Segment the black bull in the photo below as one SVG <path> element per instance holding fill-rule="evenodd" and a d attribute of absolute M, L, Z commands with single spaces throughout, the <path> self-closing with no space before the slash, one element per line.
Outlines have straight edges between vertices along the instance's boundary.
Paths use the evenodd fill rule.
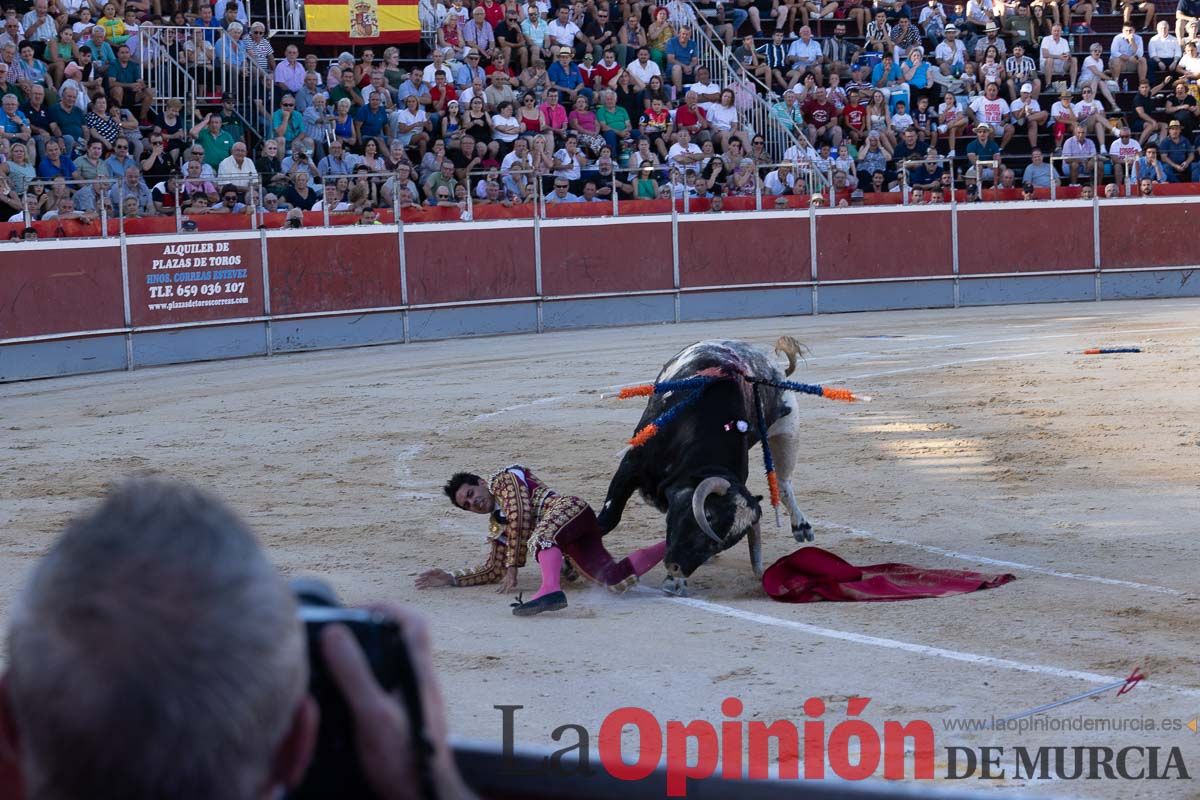
<path fill-rule="evenodd" d="M 763 352 L 743 342 L 700 342 L 682 351 L 665 365 L 657 381 L 673 381 L 717 371 L 729 376 L 709 383 L 696 402 L 681 411 L 644 445 L 627 450 L 612 480 L 598 518 L 605 533 L 618 526 L 625 506 L 635 490 L 667 516 L 667 546 L 664 560 L 669 573 L 668 588 L 683 592 L 686 577 L 717 553 L 749 536 L 750 556 L 756 575 L 762 573 L 759 525 L 763 499 L 747 490 L 750 448 L 759 442 L 758 426 L 749 383 L 738 376 L 778 381 L 785 377 Z M 799 541 L 812 538 L 811 528 L 796 504 L 790 480 L 798 448 L 799 419 L 793 394 L 767 386 L 758 386 L 780 487 L 792 521 L 793 536 Z M 688 396 L 690 390 L 652 396 L 638 424 L 637 431 Z"/>

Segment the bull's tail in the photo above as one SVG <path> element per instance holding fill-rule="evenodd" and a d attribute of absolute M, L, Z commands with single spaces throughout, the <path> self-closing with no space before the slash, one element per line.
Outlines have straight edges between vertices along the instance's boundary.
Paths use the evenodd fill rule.
<path fill-rule="evenodd" d="M 775 353 L 785 355 L 788 360 L 788 367 L 784 376 L 789 376 L 795 371 L 797 364 L 797 359 L 803 357 L 809 352 L 807 348 L 793 337 L 788 335 L 780 336 L 775 345 Z"/>

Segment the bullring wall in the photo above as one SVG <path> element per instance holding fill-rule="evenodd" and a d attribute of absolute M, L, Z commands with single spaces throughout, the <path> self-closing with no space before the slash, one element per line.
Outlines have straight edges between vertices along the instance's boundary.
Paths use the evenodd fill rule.
<path fill-rule="evenodd" d="M 1200 202 L 1167 198 L 835 209 L 535 219 L 196 233 L 8 243 L 0 256 L 0 381 L 337 347 L 603 326 L 913 308 L 1200 295 L 1193 237 Z"/>

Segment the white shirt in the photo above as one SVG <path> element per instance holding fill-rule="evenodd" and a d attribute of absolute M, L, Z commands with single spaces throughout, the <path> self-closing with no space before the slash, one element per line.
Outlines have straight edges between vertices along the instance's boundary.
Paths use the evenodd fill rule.
<path fill-rule="evenodd" d="M 581 174 L 581 154 L 577 151 L 573 160 L 564 147 L 554 154 L 554 160 L 559 163 L 567 163 L 568 167 L 564 169 L 558 169 L 554 170 L 554 175 L 570 180 L 574 180 L 579 178 Z"/>
<path fill-rule="evenodd" d="M 515 165 L 518 165 L 518 172 L 521 168 L 528 170 L 532 170 L 532 159 L 528 152 L 523 159 L 517 156 L 516 152 L 511 152 L 502 160 L 501 170 L 501 174 L 506 176 L 510 175 Z"/>
<path fill-rule="evenodd" d="M 668 11 L 668 18 L 672 26 L 677 30 L 681 27 L 690 26 L 696 21 L 696 14 L 690 3 L 683 0 L 673 0 L 665 6 Z"/>
<path fill-rule="evenodd" d="M 367 103 L 374 92 L 378 90 L 372 85 L 368 85 L 359 91 L 365 105 Z M 391 94 L 387 89 L 380 90 L 381 107 L 385 108 L 392 105 Z"/>
<path fill-rule="evenodd" d="M 794 188 L 795 184 L 795 172 L 788 172 L 785 181 L 780 181 L 779 170 L 774 170 L 768 173 L 764 180 L 764 193 L 772 195 L 780 195 Z"/>
<path fill-rule="evenodd" d="M 810 146 L 806 146 L 798 144 L 789 147 L 784 153 L 783 160 L 787 162 L 798 163 L 810 163 L 818 157 L 817 151 Z"/>
<path fill-rule="evenodd" d="M 712 107 L 707 112 L 707 118 L 713 130 L 720 131 L 730 131 L 738 119 L 737 109 L 731 106 L 727 107 L 712 103 Z"/>
<path fill-rule="evenodd" d="M 691 91 L 695 91 L 698 95 L 715 94 L 719 97 L 721 91 L 721 87 L 718 83 L 707 83 L 709 84 L 696 83 L 686 88 Z M 698 105 L 705 109 L 706 114 L 711 114 L 711 110 L 713 106 L 720 105 L 715 101 L 702 101 Z"/>
<path fill-rule="evenodd" d="M 217 175 L 220 183 L 231 183 L 240 188 L 248 187 L 252 179 L 258 176 L 257 170 L 253 161 L 247 157 L 243 159 L 241 166 L 238 165 L 234 156 L 230 155 L 219 163 Z"/>
<path fill-rule="evenodd" d="M 699 146 L 689 143 L 685 148 L 681 143 L 677 142 L 671 146 L 668 155 L 668 162 L 674 166 L 690 170 L 695 170 L 699 166 L 699 162 L 693 162 L 685 164 L 679 162 L 678 157 L 685 154 L 699 155 L 702 152 Z"/>
<path fill-rule="evenodd" d="M 1182 53 L 1180 42 L 1174 35 L 1169 33 L 1164 37 L 1156 35 L 1150 39 L 1148 53 L 1150 57 L 1167 61 L 1172 61 L 1180 57 Z"/>
<path fill-rule="evenodd" d="M 495 139 L 502 142 L 510 143 L 518 139 L 519 133 L 505 133 L 499 130 L 499 126 L 512 126 L 520 128 L 520 124 L 515 116 L 504 117 L 496 113 L 492 118 Z"/>
<path fill-rule="evenodd" d="M 1109 146 L 1109 155 L 1116 158 L 1121 159 L 1133 158 L 1141 155 L 1142 150 L 1141 146 L 1137 140 L 1132 138 L 1127 142 L 1123 142 L 1120 138 L 1116 138 Z"/>
<path fill-rule="evenodd" d="M 420 123 L 422 124 L 428 120 L 428 116 L 423 108 L 419 106 L 414 114 L 407 105 L 395 113 L 394 120 L 397 124 L 411 125 Z M 410 131 L 409 135 L 413 135 L 420 130 Z"/>
<path fill-rule="evenodd" d="M 1052 106 L 1051 111 L 1051 117 L 1055 122 L 1064 123 L 1070 123 L 1073 113 L 1073 104 L 1060 101 L 1056 101 Z"/>
<path fill-rule="evenodd" d="M 636 59 L 626 68 L 630 75 L 640 83 L 648 85 L 652 77 L 657 76 L 661 76 L 661 71 L 657 63 L 649 58 L 644 66 Z"/>
<path fill-rule="evenodd" d="M 1056 42 L 1052 36 L 1043 39 L 1041 43 L 1040 54 L 1041 52 L 1041 65 L 1044 70 L 1046 66 L 1046 56 L 1048 55 L 1056 58 L 1069 55 L 1070 51 L 1070 44 L 1066 38 L 1061 38 Z"/>
<path fill-rule="evenodd" d="M 1010 112 L 1010 108 L 1008 102 L 1002 98 L 998 97 L 993 101 L 984 96 L 979 96 L 972 101 L 970 107 L 979 121 L 990 124 L 1001 124 Z"/>
<path fill-rule="evenodd" d="M 352 210 L 351 205 L 345 201 L 339 201 L 333 207 L 329 209 L 331 213 L 343 212 Z M 315 203 L 312 209 L 314 211 L 325 211 L 325 206 L 323 198 Z"/>
<path fill-rule="evenodd" d="M 580 33 L 580 29 L 575 23 L 568 21 L 565 25 L 561 24 L 557 18 L 547 24 L 547 36 L 560 45 L 565 46 L 572 46 L 576 35 Z"/>
<path fill-rule="evenodd" d="M 919 16 L 918 21 L 919 26 L 924 30 L 931 19 L 935 19 L 938 23 L 940 27 L 945 25 L 945 15 L 943 7 L 941 3 L 937 3 L 933 6 L 927 5 L 923 7 Z"/>
<path fill-rule="evenodd" d="M 1088 55 L 1084 60 L 1079 73 L 1081 83 L 1084 81 L 1109 80 L 1100 76 L 1105 70 L 1104 59 Z"/>
<path fill-rule="evenodd" d="M 1193 74 L 1200 73 L 1200 56 L 1190 56 L 1185 54 L 1180 58 L 1178 66 L 1187 74 Z"/>
<path fill-rule="evenodd" d="M 1040 105 L 1037 99 L 1032 97 L 1027 102 L 1021 98 L 1019 97 L 1011 104 L 1011 110 L 1014 115 L 1023 108 L 1029 114 L 1033 114 L 1041 111 Z"/>
<path fill-rule="evenodd" d="M 1079 101 L 1073 105 L 1073 109 L 1076 116 L 1081 122 L 1096 113 L 1103 113 L 1105 109 L 1101 101 L 1095 99 L 1091 101 Z"/>
<path fill-rule="evenodd" d="M 425 84 L 432 87 L 436 82 L 435 76 L 439 70 L 432 63 L 424 67 L 422 79 Z M 446 78 L 446 84 L 450 86 L 454 85 L 454 73 L 444 61 L 440 70 L 444 73 Z"/>
<path fill-rule="evenodd" d="M 966 47 L 962 41 L 955 39 L 953 49 L 950 45 L 949 40 L 943 40 L 937 47 L 934 52 L 934 58 L 939 63 L 947 61 L 952 64 L 965 62 L 966 54 Z"/>
<path fill-rule="evenodd" d="M 815 38 L 810 39 L 806 44 L 802 38 L 797 38 L 790 46 L 787 55 L 789 60 L 795 58 L 800 63 L 804 64 L 817 63 L 820 59 L 822 55 L 821 47 Z"/>

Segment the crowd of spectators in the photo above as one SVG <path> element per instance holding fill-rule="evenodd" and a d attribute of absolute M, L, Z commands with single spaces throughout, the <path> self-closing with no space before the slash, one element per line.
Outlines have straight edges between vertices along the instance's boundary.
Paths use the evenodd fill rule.
<path fill-rule="evenodd" d="M 1154 2 L 971 0 L 964 5 L 933 0 L 729 0 L 710 8 L 684 0 L 599 2 L 592 0 L 421 0 L 420 16 L 435 38 L 403 63 L 399 47 L 324 60 L 293 42 L 273 46 L 263 21 L 249 19 L 243 0 L 35 0 L 5 8 L 0 45 L 0 215 L 13 221 L 52 219 L 325 210 L 373 216 L 375 209 L 524 203 L 542 197 L 547 203 L 791 193 L 833 188 L 870 193 L 917 186 L 928 199 L 953 185 L 1047 188 L 1052 183 L 1085 181 L 1101 170 L 1113 181 L 1189 182 L 1200 178 L 1196 155 L 1199 22 L 1182 0 L 1174 29 L 1163 19 L 1152 36 L 1136 29 L 1155 22 Z M 191 120 L 177 98 L 161 103 L 142 77 L 142 64 L 171 56 L 222 90 Z M 700 33 L 723 38 L 749 78 L 721 86 L 702 62 L 694 32 L 698 8 L 706 17 Z M 782 154 L 768 152 L 763 131 L 749 131 L 741 121 L 756 92 L 767 94 L 775 119 L 803 142 Z M 1124 15 L 1125 27 L 1104 46 L 1089 28 L 1096 12 Z M 247 74 L 267 87 L 271 107 L 243 96 Z M 1136 88 L 1131 111 L 1118 108 L 1115 94 Z M 1077 52 L 1076 38 L 1092 41 L 1086 57 Z M 813 35 L 817 24 L 832 30 L 824 39 Z"/>

